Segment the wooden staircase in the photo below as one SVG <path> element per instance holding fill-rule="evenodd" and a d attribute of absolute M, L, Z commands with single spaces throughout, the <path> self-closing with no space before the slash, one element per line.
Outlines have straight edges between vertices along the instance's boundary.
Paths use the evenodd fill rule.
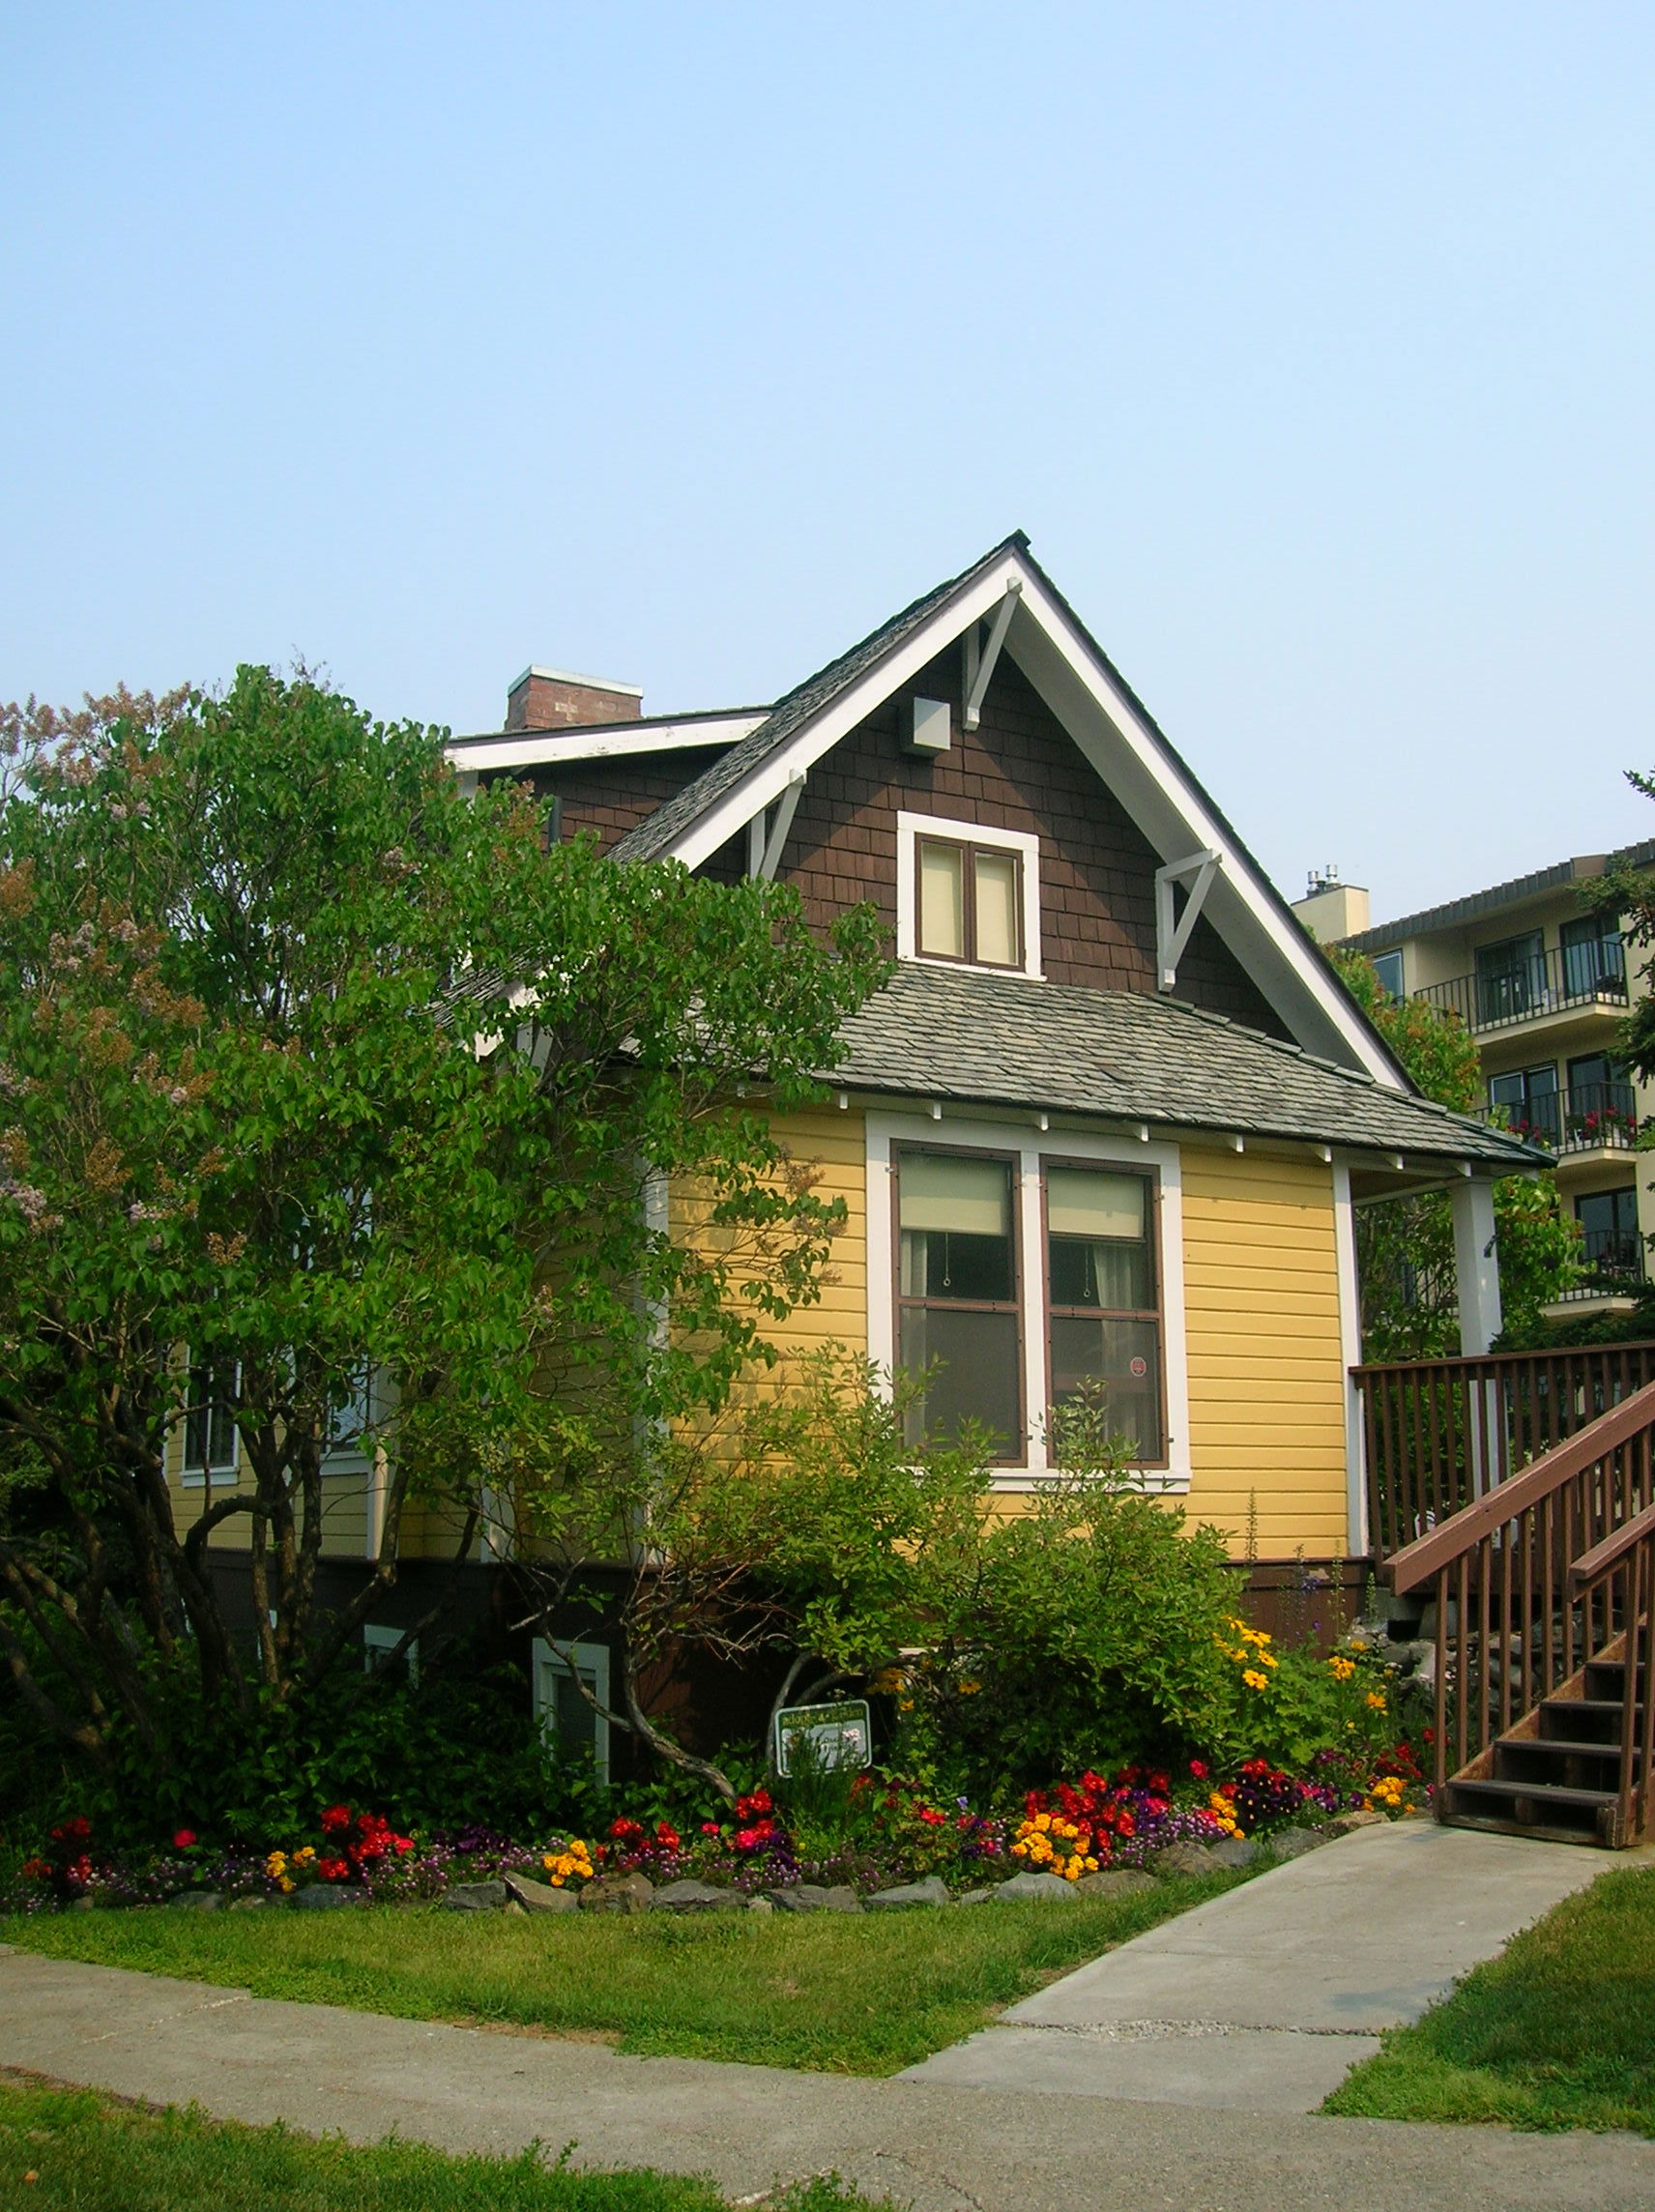
<path fill-rule="evenodd" d="M 1396 1591 L 1434 1589 L 1437 1626 L 1434 1803 L 1438 1819 L 1450 1824 L 1614 1848 L 1639 1843 L 1654 1825 L 1655 1707 L 1650 1698 L 1648 1626 L 1655 1598 L 1655 1387 L 1654 1382 L 1638 1391 L 1398 1552 L 1384 1565 Z"/>

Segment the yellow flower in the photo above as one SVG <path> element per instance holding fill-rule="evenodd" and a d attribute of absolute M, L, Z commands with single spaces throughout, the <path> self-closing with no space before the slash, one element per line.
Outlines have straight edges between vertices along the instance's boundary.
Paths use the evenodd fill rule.
<path fill-rule="evenodd" d="M 1369 1692 L 1366 1698 L 1366 1703 L 1370 1709 L 1381 1712 L 1386 1709 L 1386 1699 L 1382 1694 L 1376 1692 Z"/>
<path fill-rule="evenodd" d="M 1242 1679 L 1246 1686 L 1257 1691 L 1264 1690 L 1268 1685 L 1268 1675 L 1250 1668 L 1243 1673 Z"/>
<path fill-rule="evenodd" d="M 1343 1682 L 1350 1679 L 1356 1671 L 1354 1663 L 1347 1658 L 1335 1654 L 1328 1661 L 1329 1670 L 1337 1680 Z"/>
<path fill-rule="evenodd" d="M 980 1682 L 975 1680 L 963 1680 L 958 1684 L 959 1695 L 964 1696 L 973 1696 L 979 1694 L 982 1686 Z"/>

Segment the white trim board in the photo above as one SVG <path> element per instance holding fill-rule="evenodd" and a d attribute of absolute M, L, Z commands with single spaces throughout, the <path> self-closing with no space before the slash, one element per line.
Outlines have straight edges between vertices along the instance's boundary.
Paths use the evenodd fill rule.
<path fill-rule="evenodd" d="M 1021 584 L 1005 648 L 1165 862 L 1206 848 L 1225 856 L 1208 896 L 1207 914 L 1232 951 L 1304 1048 L 1364 1072 L 1390 1089 L 1404 1088 L 1395 1067 L 1305 936 L 1119 684 L 1029 563 L 1012 548 L 979 573 L 674 838 L 669 854 L 695 868 L 893 694 L 915 679 L 948 644 L 1002 606 L 1009 583 Z"/>
<path fill-rule="evenodd" d="M 1017 1155 L 1020 1242 L 1024 1256 L 1023 1382 L 1029 1428 L 1023 1464 L 995 1469 L 993 1487 L 1013 1492 L 1034 1489 L 1054 1471 L 1046 1452 L 1041 1415 L 1046 1402 L 1047 1302 L 1042 1250 L 1044 1243 L 1039 1162 L 1054 1155 L 1159 1174 L 1158 1253 L 1169 1466 L 1145 1474 L 1144 1488 L 1162 1493 L 1185 1493 L 1190 1486 L 1188 1357 L 1183 1275 L 1183 1236 L 1180 1155 L 1176 1146 L 1066 1130 L 1042 1132 L 1022 1121 L 950 1118 L 941 1126 L 928 1116 L 870 1112 L 866 1119 L 866 1216 L 868 1356 L 888 1373 L 895 1365 L 895 1255 L 890 1182 L 892 1148 L 900 1145 L 988 1150 Z"/>
<path fill-rule="evenodd" d="M 1361 1395 L 1351 1371 L 1361 1360 L 1360 1304 L 1350 1167 L 1337 1159 L 1332 1166 L 1335 1241 L 1341 1334 L 1341 1355 L 1344 1368 L 1347 1469 L 1347 1557 L 1360 1558 L 1369 1555 L 1368 1510 Z"/>
<path fill-rule="evenodd" d="M 446 749 L 446 758 L 459 771 L 484 771 L 638 756 L 697 747 L 726 747 L 744 739 L 769 718 L 769 709 L 729 715 L 707 716 L 647 726 L 620 724 L 481 736 L 453 741 Z"/>

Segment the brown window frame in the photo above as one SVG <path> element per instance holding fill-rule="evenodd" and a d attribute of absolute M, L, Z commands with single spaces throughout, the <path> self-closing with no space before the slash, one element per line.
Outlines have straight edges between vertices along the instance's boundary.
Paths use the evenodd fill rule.
<path fill-rule="evenodd" d="M 1007 1449 L 987 1461 L 993 1467 L 1020 1468 L 1028 1465 L 1030 1439 L 1026 1374 L 1027 1275 L 1023 1246 L 1021 1190 L 1021 1155 L 1014 1150 L 916 1142 L 895 1146 L 890 1154 L 891 1274 L 893 1327 L 893 1365 L 901 1373 L 904 1310 L 910 1308 L 1012 1314 L 1015 1320 L 1017 1432 L 1007 1440 Z M 1008 1168 L 1011 1227 L 1012 1299 L 1008 1300 L 936 1299 L 904 1295 L 902 1285 L 901 1171 L 905 1156 L 990 1159 Z"/>
<path fill-rule="evenodd" d="M 1167 1337 L 1162 1259 L 1162 1186 L 1159 1169 L 1112 1160 L 1044 1153 L 1039 1156 L 1042 1284 L 1044 1295 L 1044 1374 L 1048 1415 L 1055 1403 L 1052 1348 L 1052 1323 L 1057 1318 L 1148 1321 L 1154 1324 L 1157 1352 L 1157 1386 L 1161 1456 L 1132 1463 L 1147 1471 L 1167 1471 L 1172 1464 L 1167 1381 Z M 1101 1174 L 1127 1175 L 1150 1186 L 1146 1230 L 1152 1305 L 1140 1309 L 1059 1304 L 1052 1296 L 1048 1190 L 1048 1174 L 1054 1168 Z"/>
<path fill-rule="evenodd" d="M 1025 940 L 1025 854 L 1015 846 L 915 831 L 913 871 L 915 949 L 916 957 L 961 965 L 987 967 L 1002 973 L 1023 973 L 1027 970 L 1028 948 Z M 922 855 L 928 846 L 945 848 L 962 854 L 962 915 L 964 948 L 959 955 L 929 950 L 924 944 L 924 891 Z M 975 868 L 978 855 L 1012 862 L 1014 870 L 1013 912 L 1015 957 L 1007 963 L 979 958 L 976 947 Z"/>

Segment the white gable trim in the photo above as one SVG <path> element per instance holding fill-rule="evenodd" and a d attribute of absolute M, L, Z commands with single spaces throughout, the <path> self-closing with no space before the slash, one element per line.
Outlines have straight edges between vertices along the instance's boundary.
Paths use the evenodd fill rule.
<path fill-rule="evenodd" d="M 690 717 L 679 722 L 648 725 L 607 725 L 588 730 L 573 726 L 557 730 L 479 736 L 453 742 L 446 748 L 448 760 L 457 769 L 490 771 L 565 762 L 623 758 L 700 746 L 730 746 L 748 736 L 769 718 L 769 709 L 731 715 Z"/>
<path fill-rule="evenodd" d="M 1289 999 L 1295 1036 L 1304 1048 L 1362 1071 L 1393 1091 L 1405 1088 L 1391 1061 L 1286 910 L 1278 906 L 1256 864 L 1249 861 L 1038 574 L 1012 549 L 991 565 L 681 833 L 667 851 L 692 868 L 706 860 L 882 704 L 921 671 L 962 631 L 998 612 L 1011 583 L 1021 584 L 1005 648 L 1165 862 L 1205 848 L 1224 856 L 1206 900 L 1207 915 L 1246 972 L 1272 1004 Z"/>

